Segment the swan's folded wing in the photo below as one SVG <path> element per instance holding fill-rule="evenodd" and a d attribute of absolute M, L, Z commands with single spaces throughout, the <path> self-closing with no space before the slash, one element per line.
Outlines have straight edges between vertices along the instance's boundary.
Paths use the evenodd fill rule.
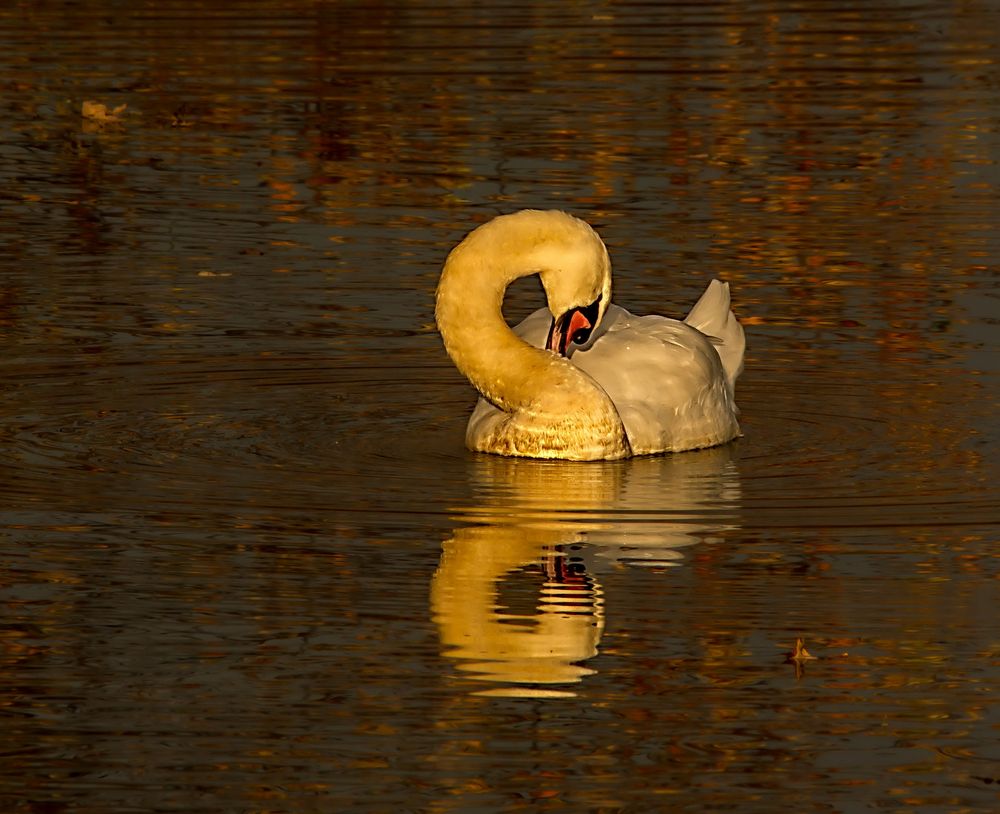
<path fill-rule="evenodd" d="M 635 454 L 714 445 L 733 438 L 739 432 L 725 352 L 737 352 L 742 364 L 742 329 L 734 317 L 725 337 L 710 337 L 692 324 L 657 315 L 636 316 L 612 303 L 597 330 L 584 346 L 571 346 L 570 361 L 596 381 L 614 402 Z M 552 317 L 544 307 L 531 314 L 513 330 L 533 346 L 544 347 Z M 482 433 L 503 417 L 496 408 L 483 401 L 477 407 L 470 425 Z M 715 320 L 712 326 L 726 329 L 729 320 Z M 723 303 L 710 297 L 707 302 L 714 307 Z M 728 295 L 714 286 L 709 286 L 714 292 Z"/>
<path fill-rule="evenodd" d="M 608 327 L 591 346 L 577 350 L 570 359 L 600 384 L 615 403 L 634 451 L 665 451 L 702 445 L 709 446 L 731 438 L 737 432 L 734 409 L 720 355 L 707 336 L 683 322 L 656 315 L 639 317 L 613 306 L 609 311 Z"/>
<path fill-rule="evenodd" d="M 552 321 L 552 317 L 547 308 L 540 308 L 532 313 L 513 328 L 515 333 L 534 347 L 544 348 Z"/>

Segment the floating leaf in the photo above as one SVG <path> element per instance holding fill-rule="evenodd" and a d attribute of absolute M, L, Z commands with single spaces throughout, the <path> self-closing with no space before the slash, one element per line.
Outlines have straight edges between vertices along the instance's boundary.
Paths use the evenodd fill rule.
<path fill-rule="evenodd" d="M 123 104 L 111 109 L 101 103 L 90 101 L 83 101 L 82 106 L 81 113 L 84 119 L 104 124 L 106 123 L 119 122 L 121 115 L 127 107 L 127 104 Z"/>
<path fill-rule="evenodd" d="M 803 638 L 797 638 L 795 645 L 794 650 L 786 653 L 786 663 L 795 663 L 798 668 L 803 662 L 817 659 L 805 649 Z"/>

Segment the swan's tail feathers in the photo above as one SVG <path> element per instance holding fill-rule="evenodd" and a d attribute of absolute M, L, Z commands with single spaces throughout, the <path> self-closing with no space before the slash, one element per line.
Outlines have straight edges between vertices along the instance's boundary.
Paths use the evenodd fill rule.
<path fill-rule="evenodd" d="M 685 319 L 686 323 L 710 337 L 721 358 L 731 389 L 735 387 L 735 381 L 743 369 L 743 360 L 745 348 L 744 330 L 730 309 L 729 283 L 713 279 L 706 290 Z"/>

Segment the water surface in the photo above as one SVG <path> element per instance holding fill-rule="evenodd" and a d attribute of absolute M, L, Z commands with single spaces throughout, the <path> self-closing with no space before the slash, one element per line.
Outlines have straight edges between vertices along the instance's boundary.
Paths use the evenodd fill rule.
<path fill-rule="evenodd" d="M 0 472 L 0 804 L 11 812 L 526 810 L 992 811 L 1000 807 L 998 565 L 998 286 L 1000 190 L 996 3 L 521 4 L 173 3 L 138 8 L 53 2 L 0 11 L 4 124 L 0 153 L 0 440 L 5 454 Z M 593 465 L 506 460 L 465 452 L 461 436 L 475 395 L 447 359 L 433 328 L 433 290 L 444 254 L 476 223 L 525 206 L 565 208 L 595 224 L 612 251 L 616 301 L 634 311 L 682 315 L 713 275 L 729 280 L 750 347 L 738 391 L 745 437 L 719 450 Z M 512 320 L 540 302 L 529 284 L 507 299 Z M 787 660 L 800 637 L 815 660 Z M 105 105 L 107 116 L 82 116 L 84 101 Z"/>

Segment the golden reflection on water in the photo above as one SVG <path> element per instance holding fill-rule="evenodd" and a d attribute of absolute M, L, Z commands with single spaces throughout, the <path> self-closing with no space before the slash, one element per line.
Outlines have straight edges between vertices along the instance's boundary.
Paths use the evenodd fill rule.
<path fill-rule="evenodd" d="M 640 458 L 623 462 L 567 463 L 476 456 L 473 465 L 475 504 L 456 509 L 456 519 L 463 523 L 443 545 L 441 559 L 431 585 L 431 614 L 438 626 L 445 655 L 457 662 L 460 670 L 478 680 L 513 685 L 478 692 L 496 695 L 562 696 L 573 693 L 549 685 L 577 683 L 594 670 L 583 663 L 596 655 L 606 617 L 599 572 L 623 563 L 659 567 L 683 565 L 684 549 L 738 526 L 740 485 L 731 446 L 671 456 Z M 528 582 L 529 608 L 512 609 L 504 602 L 505 589 Z"/>

